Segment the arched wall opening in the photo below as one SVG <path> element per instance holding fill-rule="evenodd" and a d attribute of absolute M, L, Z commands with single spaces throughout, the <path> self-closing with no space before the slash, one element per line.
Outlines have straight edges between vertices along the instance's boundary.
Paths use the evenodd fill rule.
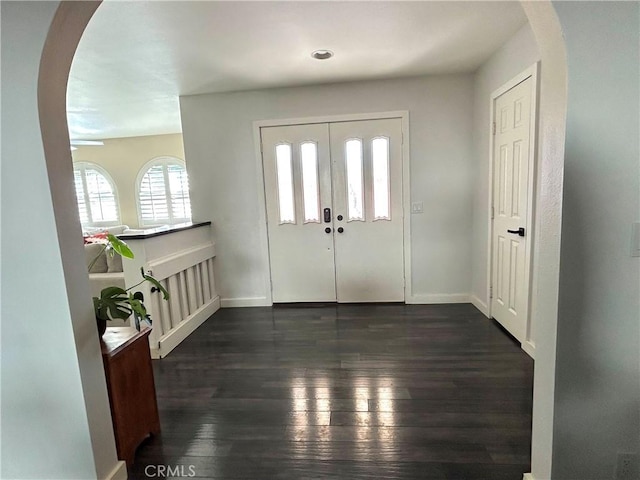
<path fill-rule="evenodd" d="M 81 236 L 72 181 L 73 175 L 66 116 L 66 89 L 71 63 L 81 35 L 101 2 L 62 2 L 59 7 L 47 36 L 40 66 L 38 92 L 41 131 L 66 288 L 74 334 L 76 341 L 84 395 L 98 477 L 102 478 L 114 468 L 115 454 L 99 347 L 95 337 L 95 328 L 87 283 L 87 275 L 82 263 L 72 261 L 82 256 Z M 537 361 L 535 366 L 532 458 L 533 475 L 539 479 L 550 478 L 553 431 L 553 419 L 560 240 L 562 184 L 567 93 L 567 74 L 564 44 L 560 25 L 551 2 L 523 2 L 523 6 L 539 44 L 542 61 L 540 107 L 541 119 L 536 222 L 537 226 L 533 288 L 535 305 L 532 311 L 533 321 L 537 323 Z"/>

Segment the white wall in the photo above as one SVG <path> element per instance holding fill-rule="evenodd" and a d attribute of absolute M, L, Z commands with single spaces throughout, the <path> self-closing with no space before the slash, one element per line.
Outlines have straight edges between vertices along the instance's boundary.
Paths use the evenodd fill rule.
<path fill-rule="evenodd" d="M 67 291 L 50 187 L 43 149 L 38 108 L 38 74 L 43 46 L 59 2 L 1 2 L 2 86 L 2 202 L 2 269 L 1 273 L 2 359 L 1 465 L 0 474 L 3 478 L 70 478 L 87 479 L 101 477 L 116 465 L 115 449 L 95 324 L 91 337 L 76 337 L 71 315 L 73 301 Z M 92 310 L 86 285 L 86 296 L 75 300 L 85 302 L 88 311 Z M 104 396 L 99 406 L 91 402 L 96 394 Z M 83 381 L 92 376 L 87 385 L 94 391 L 83 391 Z M 102 427 L 98 434 L 92 427 Z M 67 144 L 66 149 L 69 165 L 70 157 Z M 98 449 L 94 456 L 92 444 Z M 83 248 L 78 237 L 78 249 Z"/>
<path fill-rule="evenodd" d="M 631 223 L 640 221 L 639 135 L 640 127 L 640 4 L 636 2 L 555 2 L 555 7 L 562 25 L 567 48 L 568 80 L 568 99 L 557 345 L 553 470 L 553 479 L 612 479 L 617 452 L 638 452 L 640 443 L 640 258 L 630 258 Z"/>
<path fill-rule="evenodd" d="M 66 122 L 66 81 L 75 48 L 85 26 L 99 2 L 63 2 L 50 21 L 58 2 L 17 2 L 2 6 L 2 46 L 2 81 L 2 182 L 3 283 L 10 286 L 2 291 L 2 402 L 2 475 L 12 478 L 126 478 L 126 466 L 117 460 L 99 343 L 88 287 L 88 275 L 78 258 L 84 255 L 73 186 L 72 166 Z M 25 228 L 37 228 L 38 235 L 25 235 Z"/>
<path fill-rule="evenodd" d="M 489 247 L 488 240 L 489 218 L 488 206 L 490 186 L 489 172 L 490 162 L 490 94 L 515 76 L 540 59 L 537 44 L 528 22 L 507 42 L 487 60 L 475 74 L 474 83 L 473 148 L 473 189 L 473 216 L 472 249 L 472 273 L 471 292 L 477 304 L 483 308 L 486 314 L 489 301 L 487 280 L 488 270 L 488 255 Z"/>
<path fill-rule="evenodd" d="M 216 276 L 222 299 L 252 299 L 253 303 L 263 303 L 266 296 L 265 283 L 269 274 L 266 268 L 266 254 L 260 246 L 266 241 L 259 227 L 260 216 L 258 198 L 264 194 L 257 182 L 258 173 L 255 155 L 252 122 L 260 120 L 403 110 L 410 111 L 411 163 L 411 199 L 424 202 L 424 214 L 411 216 L 413 301 L 445 301 L 452 298 L 468 298 L 471 274 L 470 238 L 471 234 L 471 190 L 472 78 L 469 74 L 393 80 L 180 97 L 185 151 L 191 187 L 194 220 L 212 220 L 218 255 Z"/>

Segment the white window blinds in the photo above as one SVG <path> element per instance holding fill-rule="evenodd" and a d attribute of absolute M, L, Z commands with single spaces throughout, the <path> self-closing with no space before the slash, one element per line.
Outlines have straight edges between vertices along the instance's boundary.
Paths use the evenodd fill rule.
<path fill-rule="evenodd" d="M 83 162 L 79 162 L 74 165 L 74 182 L 81 224 L 85 226 L 104 226 L 119 224 L 119 210 L 115 186 L 108 174 L 103 169 L 96 165 Z"/>
<path fill-rule="evenodd" d="M 138 183 L 138 206 L 141 225 L 150 225 L 166 223 L 171 224 L 191 221 L 191 209 L 187 173 L 185 167 L 176 159 L 164 158 L 154 160 L 148 164 Z"/>

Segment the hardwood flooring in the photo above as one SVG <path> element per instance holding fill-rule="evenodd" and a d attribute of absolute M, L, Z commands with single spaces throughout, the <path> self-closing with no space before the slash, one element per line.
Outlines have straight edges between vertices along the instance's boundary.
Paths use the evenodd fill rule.
<path fill-rule="evenodd" d="M 165 359 L 153 361 L 162 434 L 141 445 L 130 473 L 130 479 L 181 477 L 225 479 L 357 479 L 520 480 L 530 467 L 530 448 L 533 362 L 499 327 L 468 304 L 454 305 L 334 305 L 311 308 L 291 307 L 224 309 L 217 312 Z"/>

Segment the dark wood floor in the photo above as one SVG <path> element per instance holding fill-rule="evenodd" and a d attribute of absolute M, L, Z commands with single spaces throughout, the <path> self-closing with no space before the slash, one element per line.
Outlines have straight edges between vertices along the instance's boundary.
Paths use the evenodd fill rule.
<path fill-rule="evenodd" d="M 221 479 L 392 479 L 521 480 L 524 472 L 529 472 L 533 362 L 507 335 L 470 305 L 407 306 L 403 305 L 334 305 L 315 308 L 252 308 L 220 310 L 163 360 L 153 361 L 163 435 L 149 440 L 139 450 L 129 478 L 161 478 L 157 465 L 171 466 L 173 475 Z"/>

